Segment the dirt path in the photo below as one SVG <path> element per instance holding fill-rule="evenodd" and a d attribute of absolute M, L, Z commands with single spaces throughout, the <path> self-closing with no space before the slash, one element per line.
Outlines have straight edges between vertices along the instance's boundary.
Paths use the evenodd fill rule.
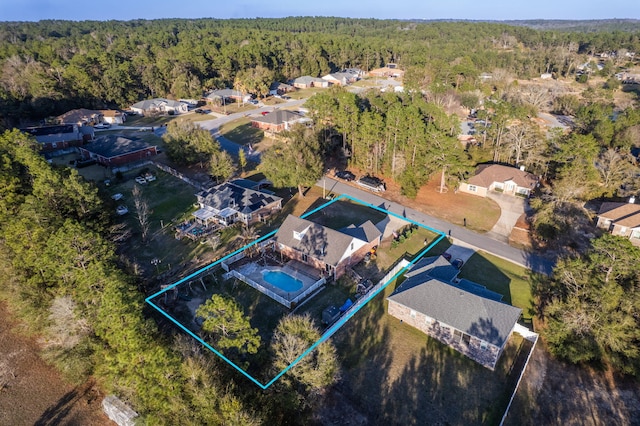
<path fill-rule="evenodd" d="M 103 397 L 91 381 L 75 387 L 65 382 L 55 368 L 48 365 L 39 357 L 39 348 L 34 338 L 24 337 L 18 331 L 19 323 L 14 319 L 5 303 L 0 302 L 0 425 L 57 425 L 110 426 L 114 424 L 102 413 L 101 402 Z"/>

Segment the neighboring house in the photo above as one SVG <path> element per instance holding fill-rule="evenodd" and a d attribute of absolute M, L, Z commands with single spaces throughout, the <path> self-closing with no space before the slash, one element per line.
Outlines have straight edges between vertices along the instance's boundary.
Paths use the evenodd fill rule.
<path fill-rule="evenodd" d="M 640 205 L 634 203 L 635 199 L 632 198 L 629 203 L 611 202 L 607 202 L 603 203 L 599 211 L 598 216 L 597 226 L 610 232 L 611 234 L 627 238 L 636 246 L 640 246 Z"/>
<path fill-rule="evenodd" d="M 292 84 L 295 88 L 304 89 L 308 88 L 317 87 L 324 88 L 329 87 L 329 82 L 320 78 L 308 76 L 303 76 L 295 79 L 291 81 L 291 86 Z"/>
<path fill-rule="evenodd" d="M 501 302 L 502 296 L 468 280 L 450 281 L 452 272 L 448 268 L 454 268 L 442 257 L 422 259 L 405 275 L 406 279 L 387 299 L 389 314 L 445 344 L 489 369 L 494 369 L 523 310 Z"/>
<path fill-rule="evenodd" d="M 475 175 L 466 182 L 459 183 L 459 191 L 485 197 L 487 196 L 488 191 L 496 191 L 511 195 L 519 195 L 524 197 L 528 197 L 537 184 L 537 178 L 532 174 L 520 169 L 508 166 L 493 164 L 484 164 L 477 167 Z"/>
<path fill-rule="evenodd" d="M 143 139 L 135 137 L 126 137 L 112 134 L 100 137 L 86 145 L 79 148 L 83 160 L 94 159 L 99 163 L 107 167 L 114 167 L 133 162 L 145 160 L 153 156 L 157 155 L 157 147 L 148 143 Z"/>
<path fill-rule="evenodd" d="M 264 220 L 272 214 L 280 210 L 282 205 L 282 199 L 272 194 L 257 190 L 247 188 L 234 184 L 232 180 L 196 194 L 197 199 L 200 209 L 193 214 L 198 222 L 204 225 L 215 223 L 227 226 L 239 221 L 248 225 Z"/>
<path fill-rule="evenodd" d="M 214 90 L 208 93 L 204 98 L 206 102 L 212 103 L 225 102 L 223 103 L 238 102 L 247 102 L 252 98 L 250 94 L 246 94 L 234 89 L 222 89 L 218 90 Z"/>
<path fill-rule="evenodd" d="M 103 112 L 96 110 L 83 109 L 75 109 L 67 112 L 57 117 L 58 122 L 61 124 L 66 124 L 82 126 L 90 126 L 104 122 L 103 121 Z"/>
<path fill-rule="evenodd" d="M 322 77 L 322 79 L 327 81 L 331 84 L 345 86 L 354 82 L 357 81 L 357 77 L 349 73 L 340 72 L 338 73 L 334 73 L 328 74 Z"/>
<path fill-rule="evenodd" d="M 100 111 L 103 115 L 103 122 L 116 125 L 123 124 L 126 120 L 126 114 L 120 111 L 114 110 L 102 110 Z"/>
<path fill-rule="evenodd" d="M 346 273 L 347 269 L 363 260 L 368 253 L 380 244 L 381 234 L 380 230 L 369 220 L 358 226 L 351 225 L 338 231 L 289 214 L 273 238 L 275 245 L 275 250 L 287 257 L 304 263 L 313 267 L 327 276 L 333 276 L 336 280 Z"/>
<path fill-rule="evenodd" d="M 343 73 L 347 73 L 350 74 L 356 78 L 356 80 L 363 78 L 366 74 L 366 72 L 358 68 L 349 68 L 342 70 Z"/>
<path fill-rule="evenodd" d="M 302 123 L 310 120 L 304 116 L 288 110 L 276 110 L 262 116 L 252 118 L 251 125 L 257 128 L 275 133 L 278 133 L 285 130 L 289 130 L 295 123 Z"/>
<path fill-rule="evenodd" d="M 84 142 L 93 139 L 93 128 L 88 126 L 80 126 L 72 124 L 23 128 L 20 130 L 35 137 L 36 141 L 41 145 L 41 152 L 50 152 L 77 146 L 81 146 Z"/>
<path fill-rule="evenodd" d="M 272 83 L 269 89 L 269 94 L 273 96 L 274 95 L 282 95 L 295 91 L 296 89 L 294 86 L 276 81 Z"/>
<path fill-rule="evenodd" d="M 369 71 L 369 76 L 379 77 L 383 77 L 402 78 L 404 75 L 404 71 L 397 68 L 395 64 L 387 64 L 387 66 Z"/>
<path fill-rule="evenodd" d="M 149 115 L 166 114 L 177 114 L 186 113 L 188 109 L 186 104 L 181 102 L 160 98 L 155 98 L 142 101 L 132 105 L 130 108 L 136 114 L 145 116 Z"/>

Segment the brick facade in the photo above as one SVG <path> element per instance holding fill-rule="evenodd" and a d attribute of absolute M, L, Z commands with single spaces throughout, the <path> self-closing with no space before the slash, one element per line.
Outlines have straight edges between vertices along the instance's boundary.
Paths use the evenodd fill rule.
<path fill-rule="evenodd" d="M 446 324 L 436 321 L 424 314 L 413 310 L 399 303 L 389 300 L 388 309 L 388 313 L 394 317 L 423 332 L 429 336 L 454 349 L 482 365 L 494 371 L 494 369 L 503 349 L 499 347 L 464 333 Z"/>

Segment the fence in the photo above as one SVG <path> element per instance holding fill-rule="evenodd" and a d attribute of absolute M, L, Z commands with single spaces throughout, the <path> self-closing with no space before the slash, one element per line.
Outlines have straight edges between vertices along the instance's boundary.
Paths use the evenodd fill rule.
<path fill-rule="evenodd" d="M 230 265 L 239 260 L 245 257 L 245 255 L 244 251 L 243 251 L 227 259 L 224 260 L 226 261 L 221 262 L 221 266 L 227 273 L 230 270 L 229 265 Z"/>
<path fill-rule="evenodd" d="M 183 174 L 172 168 L 164 164 L 159 163 L 155 162 L 152 162 L 156 167 L 182 180 L 192 186 L 200 190 L 204 189 L 202 184 L 191 179 Z"/>
<path fill-rule="evenodd" d="M 368 297 L 365 296 L 360 298 L 341 315 L 342 321 L 339 319 L 324 332 L 323 339 L 324 340 L 330 337 L 346 323 L 346 319 L 355 313 L 363 305 L 369 301 L 374 296 Z M 378 283 L 367 292 L 376 295 L 378 291 L 388 283 L 396 274 L 407 266 L 410 262 L 403 258 L 401 261 L 396 264 L 394 268 L 387 273 Z"/>
<path fill-rule="evenodd" d="M 224 274 L 223 277 L 226 280 L 232 277 L 239 279 L 257 290 L 270 297 L 279 303 L 285 306 L 290 309 L 291 307 L 291 302 L 280 296 L 268 289 L 252 280 L 235 270 L 233 270 Z"/>
<path fill-rule="evenodd" d="M 326 283 L 326 279 L 323 277 L 310 286 L 309 288 L 299 295 L 292 300 L 291 301 L 291 306 L 296 305 L 302 300 Z"/>

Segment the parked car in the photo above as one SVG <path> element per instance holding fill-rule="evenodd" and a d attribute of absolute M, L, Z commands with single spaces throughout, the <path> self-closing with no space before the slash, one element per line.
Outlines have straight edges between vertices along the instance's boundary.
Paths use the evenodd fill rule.
<path fill-rule="evenodd" d="M 140 184 L 146 184 L 147 182 L 147 181 L 144 177 L 140 176 L 139 176 L 135 178 L 135 181 Z"/>
<path fill-rule="evenodd" d="M 112 194 L 111 198 L 116 201 L 121 200 L 123 198 L 123 194 L 121 193 L 117 193 L 113 195 Z"/>
<path fill-rule="evenodd" d="M 262 111 L 261 114 L 263 116 L 267 115 L 268 113 L 269 115 L 269 111 Z"/>
<path fill-rule="evenodd" d="M 451 265 L 455 267 L 457 269 L 461 269 L 464 264 L 464 261 L 458 257 L 451 262 Z"/>
<path fill-rule="evenodd" d="M 252 99 L 247 102 L 254 105 L 256 105 L 260 102 L 256 101 L 258 100 Z"/>
<path fill-rule="evenodd" d="M 344 171 L 339 171 L 334 174 L 338 178 L 345 180 L 349 182 L 353 180 L 355 180 L 356 176 L 351 172 L 347 170 L 342 170 Z"/>
<path fill-rule="evenodd" d="M 127 207 L 123 205 L 119 205 L 116 209 L 116 213 L 119 215 L 124 215 L 128 213 L 128 209 Z"/>
<path fill-rule="evenodd" d="M 111 126 L 111 124 L 109 123 L 99 123 L 94 126 L 95 129 L 109 129 Z"/>
<path fill-rule="evenodd" d="M 382 192 L 386 190 L 384 182 L 380 179 L 374 176 L 367 175 L 360 178 L 357 182 L 360 185 L 366 188 L 376 192 Z"/>

